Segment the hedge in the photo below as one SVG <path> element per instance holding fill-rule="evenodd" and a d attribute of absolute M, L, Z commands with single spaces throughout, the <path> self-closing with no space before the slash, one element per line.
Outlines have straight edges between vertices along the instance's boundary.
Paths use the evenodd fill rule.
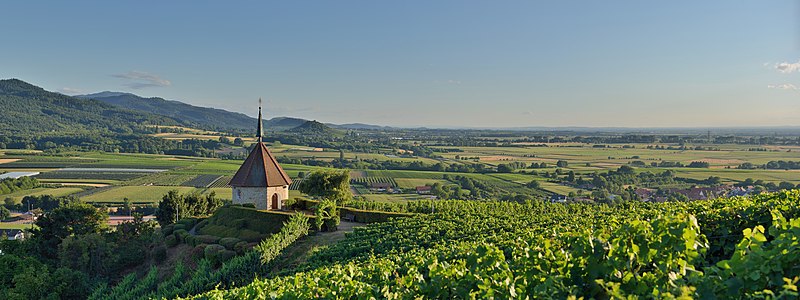
<path fill-rule="evenodd" d="M 409 213 L 388 212 L 363 210 L 345 207 L 339 207 L 339 214 L 341 218 L 346 218 L 346 216 L 351 215 L 354 217 L 354 221 L 360 223 L 375 223 L 388 221 L 390 218 L 399 217 L 406 217 L 414 215 Z M 292 208 L 295 209 L 310 210 L 311 208 L 319 203 L 318 201 L 305 199 L 297 199 Z"/>
<path fill-rule="evenodd" d="M 414 214 L 404 213 L 389 212 L 373 211 L 361 210 L 349 208 L 340 207 L 340 216 L 344 218 L 351 214 L 354 218 L 354 221 L 360 223 L 373 223 L 386 222 L 391 218 L 408 217 Z"/>

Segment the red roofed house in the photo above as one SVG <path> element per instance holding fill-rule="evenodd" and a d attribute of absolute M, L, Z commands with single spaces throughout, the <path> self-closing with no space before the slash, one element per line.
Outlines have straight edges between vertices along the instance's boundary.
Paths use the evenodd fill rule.
<path fill-rule="evenodd" d="M 430 194 L 432 189 L 432 187 L 430 186 L 417 186 L 416 188 L 416 192 L 419 194 Z"/>
<path fill-rule="evenodd" d="M 252 150 L 244 162 L 233 177 L 229 184 L 232 188 L 232 202 L 235 204 L 243 204 L 252 203 L 257 209 L 268 210 L 277 210 L 282 209 L 284 200 L 288 199 L 289 195 L 288 188 L 292 181 L 278 163 L 266 146 L 262 141 L 262 122 L 261 107 L 259 106 L 258 124 L 257 133 L 257 142 Z"/>

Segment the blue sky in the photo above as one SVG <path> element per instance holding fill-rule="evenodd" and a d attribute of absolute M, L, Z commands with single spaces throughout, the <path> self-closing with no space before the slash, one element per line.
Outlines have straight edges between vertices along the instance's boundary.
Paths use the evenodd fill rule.
<path fill-rule="evenodd" d="M 620 126 L 631 127 L 800 125 L 800 8 L 795 1 L 294 1 L 128 1 L 10 1 L 0 11 L 0 78 L 18 78 L 51 90 L 71 94 L 112 90 L 179 100 L 196 105 L 222 108 L 254 115 L 258 97 L 264 97 L 268 116 L 294 116 L 336 123 L 358 122 L 398 126 Z"/>

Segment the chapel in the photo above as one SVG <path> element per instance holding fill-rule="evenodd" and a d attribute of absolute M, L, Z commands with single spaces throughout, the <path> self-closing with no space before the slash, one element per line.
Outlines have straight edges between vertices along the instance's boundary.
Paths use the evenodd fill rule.
<path fill-rule="evenodd" d="M 266 210 L 279 210 L 283 208 L 283 203 L 289 196 L 289 186 L 292 182 L 290 177 L 286 174 L 262 140 L 263 131 L 261 105 L 261 101 L 259 98 L 258 126 L 257 127 L 256 142 L 248 156 L 229 183 L 232 188 L 232 202 L 235 204 L 253 204 L 257 209 Z"/>

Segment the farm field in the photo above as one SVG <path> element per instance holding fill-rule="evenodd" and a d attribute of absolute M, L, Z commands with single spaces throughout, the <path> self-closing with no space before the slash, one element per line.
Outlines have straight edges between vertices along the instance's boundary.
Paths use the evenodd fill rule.
<path fill-rule="evenodd" d="M 178 186 L 174 187 L 156 186 L 121 186 L 119 187 L 114 187 L 108 190 L 82 197 L 81 200 L 91 203 L 122 203 L 126 197 L 127 198 L 134 203 L 156 203 L 161 200 L 161 198 L 171 190 L 177 190 L 181 193 L 202 192 L 203 189 L 199 189 L 192 187 L 182 187 Z"/>
<path fill-rule="evenodd" d="M 456 155 L 463 157 L 479 157 L 481 162 L 491 165 L 518 161 L 527 163 L 534 162 L 542 162 L 553 164 L 562 159 L 570 162 L 570 168 L 580 169 L 587 163 L 604 165 L 609 167 L 625 164 L 635 160 L 640 160 L 646 163 L 662 161 L 669 161 L 687 163 L 694 161 L 707 161 L 713 166 L 722 167 L 729 166 L 734 167 L 744 162 L 750 162 L 756 164 L 762 164 L 772 160 L 795 160 L 800 159 L 800 154 L 793 152 L 788 152 L 793 148 L 774 148 L 780 151 L 747 151 L 748 147 L 741 145 L 699 145 L 706 147 L 719 147 L 721 151 L 689 150 L 667 150 L 645 149 L 650 144 L 630 144 L 633 148 L 624 148 L 620 145 L 615 145 L 611 148 L 593 148 L 592 145 L 578 144 L 582 146 L 561 147 L 558 143 L 550 147 L 458 147 L 465 152 L 436 153 L 446 158 L 455 159 Z"/>
<path fill-rule="evenodd" d="M 63 183 L 76 185 L 83 184 L 91 185 L 96 184 L 102 184 L 107 185 L 116 184 L 120 182 L 118 180 L 98 179 L 86 179 L 68 178 L 63 179 L 39 179 L 40 182 L 58 184 Z"/>
<path fill-rule="evenodd" d="M 567 195 L 572 192 L 577 193 L 581 190 L 572 187 L 563 185 L 556 183 L 548 182 L 544 181 L 540 181 L 540 185 L 541 189 L 546 190 L 546 191 L 560 195 Z"/>
<path fill-rule="evenodd" d="M 368 189 L 370 182 L 387 182 L 411 194 L 415 187 L 435 183 L 452 186 L 456 184 L 455 177 L 462 176 L 477 180 L 494 189 L 509 193 L 530 194 L 545 196 L 551 193 L 568 194 L 579 189 L 544 180 L 543 173 L 555 173 L 557 160 L 566 160 L 569 165 L 561 168 L 563 172 L 574 171 L 577 176 L 589 176 L 593 173 L 616 169 L 633 161 L 641 161 L 649 166 L 635 168 L 636 172 L 660 173 L 672 169 L 677 177 L 702 180 L 712 176 L 719 176 L 723 183 L 730 184 L 750 178 L 776 183 L 784 181 L 800 185 L 800 170 L 740 170 L 734 168 L 744 162 L 759 164 L 775 160 L 800 161 L 800 147 L 786 146 L 766 148 L 775 151 L 747 151 L 750 147 L 743 145 L 703 145 L 720 149 L 720 151 L 692 150 L 666 150 L 646 149 L 647 144 L 631 144 L 632 148 L 624 148 L 620 145 L 613 145 L 609 148 L 595 148 L 590 144 L 574 144 L 552 144 L 548 147 L 458 147 L 462 152 L 437 153 L 445 158 L 443 164 L 473 164 L 474 160 L 456 160 L 455 156 L 480 158 L 477 162 L 493 168 L 502 163 L 524 162 L 526 166 L 533 162 L 548 164 L 546 168 L 523 168 L 514 173 L 467 173 L 405 170 L 352 170 L 351 175 L 354 185 L 353 192 L 372 200 L 393 202 L 417 199 L 416 195 L 397 196 L 378 193 L 374 194 Z M 221 198 L 230 199 L 230 189 L 227 185 L 242 161 L 167 155 L 101 153 L 97 152 L 76 152 L 54 157 L 28 151 L 0 151 L 0 172 L 17 171 L 41 172 L 39 179 L 45 183 L 82 184 L 98 186 L 111 185 L 111 188 L 87 193 L 82 199 L 92 202 L 119 203 L 126 197 L 139 203 L 155 203 L 170 189 L 177 189 L 182 192 L 215 190 Z M 339 151 L 314 151 L 309 147 L 279 144 L 270 150 L 277 156 L 338 159 Z M 384 154 L 345 152 L 345 158 L 354 158 L 384 160 L 414 160 L 430 164 L 441 161 L 424 158 L 399 158 Z M 6 196 L 18 200 L 27 195 L 40 195 L 50 193 L 64 195 L 81 191 L 73 185 L 59 189 L 23 191 Z M 657 163 L 663 161 L 687 163 L 694 161 L 708 161 L 711 168 L 675 168 L 649 167 L 650 163 Z M 293 178 L 320 168 L 294 164 L 282 164 L 283 169 Z M 120 169 L 166 170 L 158 173 L 132 173 Z M 540 181 L 540 191 L 532 190 L 524 186 L 532 180 Z M 85 168 L 105 168 L 103 172 L 84 171 Z M 291 189 L 296 189 L 298 184 L 293 184 Z"/>
<path fill-rule="evenodd" d="M 32 224 L 12 223 L 4 222 L 0 222 L 0 229 L 32 229 Z M 33 225 L 35 229 L 36 227 L 37 226 Z"/>
<path fill-rule="evenodd" d="M 796 184 L 800 184 L 800 170 L 751 170 L 729 169 L 702 169 L 681 168 L 675 169 L 677 176 L 695 179 L 702 179 L 707 178 L 710 176 L 717 176 L 722 178 L 723 182 L 729 182 L 742 181 L 748 178 L 758 179 L 775 182 L 786 181 Z"/>

